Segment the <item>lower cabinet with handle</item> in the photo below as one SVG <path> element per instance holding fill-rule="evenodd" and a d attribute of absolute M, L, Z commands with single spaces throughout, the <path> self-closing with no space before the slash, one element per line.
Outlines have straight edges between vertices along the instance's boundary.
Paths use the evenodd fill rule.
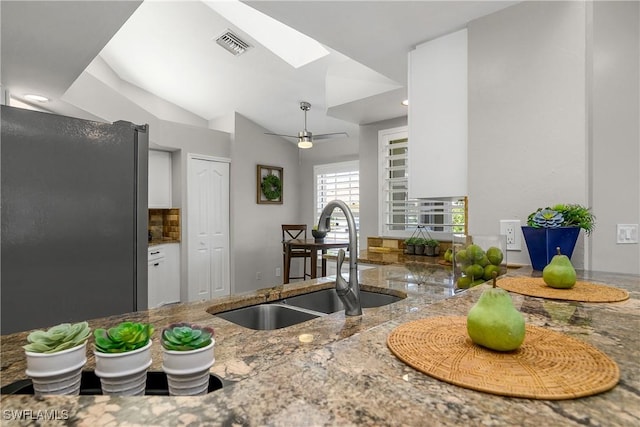
<path fill-rule="evenodd" d="M 148 254 L 148 308 L 154 308 L 173 303 L 180 302 L 180 272 L 179 243 L 169 243 L 149 247 Z"/>

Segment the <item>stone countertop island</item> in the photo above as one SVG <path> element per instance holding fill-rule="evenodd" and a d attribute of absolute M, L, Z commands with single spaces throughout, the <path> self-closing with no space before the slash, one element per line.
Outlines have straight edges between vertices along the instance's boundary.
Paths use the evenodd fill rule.
<path fill-rule="evenodd" d="M 542 299 L 512 294 L 514 305 L 523 312 L 529 324 L 549 328 L 587 342 L 605 353 L 618 364 L 621 372 L 620 382 L 614 389 L 597 395 L 573 400 L 551 401 L 502 397 L 458 387 L 424 375 L 401 362 L 387 349 L 386 338 L 394 328 L 406 322 L 432 316 L 465 315 L 487 284 L 454 295 L 446 269 L 433 266 L 432 279 L 418 286 L 413 276 L 404 266 L 390 265 L 361 272 L 362 288 L 407 296 L 404 300 L 387 306 L 364 309 L 362 317 L 346 317 L 340 312 L 276 331 L 256 331 L 243 328 L 209 314 L 243 306 L 276 300 L 300 293 L 332 287 L 333 283 L 323 279 L 301 282 L 211 301 L 186 304 L 90 321 L 92 327 L 110 327 L 125 319 L 150 322 L 159 330 L 170 322 L 187 321 L 214 327 L 216 331 L 215 364 L 211 370 L 225 382 L 222 389 L 201 397 L 164 397 L 52 396 L 40 398 L 24 395 L 2 396 L 2 425 L 158 425 L 251 425 L 316 426 L 324 425 L 517 426 L 640 426 L 640 277 L 602 273 L 578 272 L 583 280 L 615 286 L 630 291 L 630 300 L 616 303 L 582 303 L 553 301 L 553 310 Z M 22 348 L 27 332 L 2 337 L 2 386 L 24 377 L 25 362 Z M 153 370 L 160 370 L 161 357 L 157 331 L 154 336 Z M 524 267 L 509 275 L 536 275 Z M 312 334 L 312 342 L 301 342 L 300 334 Z M 93 369 L 93 359 L 89 353 L 87 369 Z M 43 421 L 43 417 L 55 414 L 58 419 Z"/>

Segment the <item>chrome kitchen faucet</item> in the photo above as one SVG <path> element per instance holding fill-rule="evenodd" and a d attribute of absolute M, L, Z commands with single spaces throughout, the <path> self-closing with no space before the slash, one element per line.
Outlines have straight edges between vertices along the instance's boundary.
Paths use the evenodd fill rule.
<path fill-rule="evenodd" d="M 345 307 L 345 315 L 350 316 L 358 316 L 362 315 L 362 311 L 360 297 L 360 290 L 358 280 L 357 257 L 358 257 L 357 240 L 357 234 L 353 214 L 345 202 L 338 200 L 333 200 L 326 205 L 320 216 L 318 224 L 318 231 L 323 232 L 328 232 L 327 221 L 336 207 L 342 210 L 347 220 L 349 235 L 349 281 L 347 282 L 342 275 L 341 269 L 345 255 L 344 250 L 340 248 L 337 259 L 336 292 Z"/>

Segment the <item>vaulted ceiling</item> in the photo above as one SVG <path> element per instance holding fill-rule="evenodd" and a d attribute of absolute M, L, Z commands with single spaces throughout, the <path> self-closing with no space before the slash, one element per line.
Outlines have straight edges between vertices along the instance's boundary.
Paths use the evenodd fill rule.
<path fill-rule="evenodd" d="M 250 35 L 252 28 L 242 28 L 218 13 L 209 1 L 3 1 L 0 10 L 2 19 L 1 84 L 16 99 L 22 100 L 25 93 L 41 93 L 52 100 L 43 107 L 62 114 L 81 115 L 77 108 L 60 100 L 75 80 L 98 55 L 121 79 L 176 105 L 213 124 L 218 119 L 233 112 L 239 112 L 267 129 L 278 133 L 293 134 L 302 129 L 303 116 L 298 103 L 305 100 L 312 104 L 307 127 L 315 133 L 346 131 L 357 136 L 358 125 L 406 115 L 406 109 L 399 104 L 407 95 L 407 53 L 420 43 L 464 27 L 470 21 L 518 2 L 509 1 L 245 1 L 247 5 L 315 39 L 329 50 L 329 55 L 298 68 L 292 67 Z M 216 44 L 215 39 L 229 29 L 253 46 L 245 54 L 234 56 Z"/>

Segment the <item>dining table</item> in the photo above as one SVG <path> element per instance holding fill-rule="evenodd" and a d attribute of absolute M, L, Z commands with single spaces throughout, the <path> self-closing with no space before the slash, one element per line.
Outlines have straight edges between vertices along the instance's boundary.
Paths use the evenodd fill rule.
<path fill-rule="evenodd" d="M 290 265 L 291 255 L 291 250 L 296 249 L 304 249 L 310 251 L 311 265 L 311 279 L 317 278 L 317 271 L 318 251 L 321 251 L 322 255 L 326 254 L 328 249 L 349 248 L 349 241 L 345 240 L 329 239 L 326 238 L 321 240 L 311 239 L 292 239 L 283 242 L 285 251 L 284 274 L 284 282 L 285 284 L 289 283 Z M 321 277 L 326 277 L 326 265 L 327 261 L 323 255 L 321 262 Z"/>

